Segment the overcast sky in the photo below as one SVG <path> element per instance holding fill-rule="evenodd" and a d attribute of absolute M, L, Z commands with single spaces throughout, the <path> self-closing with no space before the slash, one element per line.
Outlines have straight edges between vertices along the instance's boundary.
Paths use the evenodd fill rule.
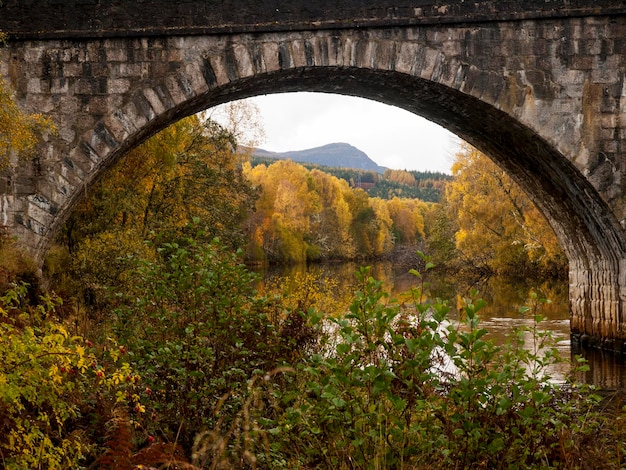
<path fill-rule="evenodd" d="M 453 157 L 458 148 L 458 138 L 439 126 L 404 110 L 369 100 L 332 94 L 312 93 L 291 93 L 257 96 L 250 99 L 259 107 L 267 139 L 259 146 L 266 150 L 280 152 L 306 149 L 337 142 L 349 143 L 364 152 L 379 165 L 394 169 L 449 172 Z"/>

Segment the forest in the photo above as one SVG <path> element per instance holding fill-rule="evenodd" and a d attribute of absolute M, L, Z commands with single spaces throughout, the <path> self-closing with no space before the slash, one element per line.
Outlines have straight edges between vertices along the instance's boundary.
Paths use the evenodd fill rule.
<path fill-rule="evenodd" d="M 389 169 L 382 175 L 375 172 L 346 168 L 331 167 L 307 163 L 299 163 L 308 170 L 317 169 L 349 183 L 351 187 L 359 187 L 365 190 L 369 196 L 390 199 L 397 197 L 412 199 L 418 199 L 424 202 L 440 202 L 445 192 L 446 183 L 452 179 L 451 175 L 426 171 L 404 170 L 393 170 Z M 269 157 L 260 157 L 252 154 L 249 159 L 251 167 L 259 165 L 271 166 L 277 160 Z"/>
<path fill-rule="evenodd" d="M 479 321 L 484 302 L 475 293 L 464 299 L 457 322 L 450 319 L 451 303 L 428 296 L 428 274 L 438 269 L 487 275 L 563 276 L 567 262 L 550 227 L 518 187 L 486 157 L 468 145 L 459 154 L 438 203 L 395 194 L 370 194 L 343 177 L 288 161 L 252 164 L 248 155 L 237 151 L 241 134 L 204 116 L 183 119 L 131 151 L 92 188 L 65 224 L 47 258 L 42 275 L 7 235 L 0 242 L 0 456 L 3 468 L 195 469 L 310 468 L 348 469 L 567 468 L 620 468 L 624 461 L 623 411 L 603 412 L 595 390 L 571 380 L 563 384 L 552 382 L 545 368 L 560 360 L 550 334 L 541 328 L 543 298 L 534 298 L 522 312 L 533 319 L 532 326 L 513 332 L 507 345 L 495 346 Z M 322 262 L 357 259 L 365 266 L 355 272 L 355 292 L 342 292 L 331 279 L 306 274 L 256 292 L 250 263 Z M 13 103 L 9 87 L 0 81 L 0 152 L 10 166 L 9 151 L 27 155 L 42 128 L 53 128 L 42 116 L 23 115 Z M 421 261 L 410 271 L 417 282 L 408 292 L 393 298 L 371 274 L 366 262 L 393 255 L 400 247 L 409 247 Z M 407 186 L 424 179 L 408 172 L 389 172 L 384 178 Z M 586 369 L 583 359 L 576 359 L 572 371 Z M 529 336 L 539 348 L 522 347 Z"/>
<path fill-rule="evenodd" d="M 514 183 L 486 157 L 468 146 L 460 153 L 454 166 L 455 178 L 446 184 L 440 204 L 396 196 L 385 198 L 374 196 L 324 168 L 308 168 L 288 160 L 275 160 L 253 166 L 245 155 L 233 150 L 236 145 L 234 136 L 215 122 L 192 117 L 178 122 L 128 154 L 89 194 L 74 211 L 50 253 L 48 265 L 51 279 L 58 273 L 77 279 L 93 294 L 127 276 L 125 262 L 136 257 L 154 259 L 157 246 L 188 234 L 188 224 L 197 219 L 201 221 L 206 242 L 218 236 L 224 245 L 242 251 L 243 261 L 249 264 L 277 264 L 350 260 L 392 259 L 396 250 L 406 246 L 429 253 L 439 266 L 487 275 L 564 276 L 566 261 L 550 228 L 535 207 Z M 383 179 L 407 185 L 417 181 L 410 172 L 388 170 Z M 354 171 L 340 170 L 342 175 L 354 175 Z"/>

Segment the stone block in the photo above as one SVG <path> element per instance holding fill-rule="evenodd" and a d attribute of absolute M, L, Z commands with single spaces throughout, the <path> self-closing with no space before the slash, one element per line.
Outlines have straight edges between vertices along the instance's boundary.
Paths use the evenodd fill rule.
<path fill-rule="evenodd" d="M 415 74 L 415 66 L 419 56 L 420 46 L 415 43 L 411 42 L 409 43 L 404 43 L 400 44 L 398 54 L 395 63 L 395 70 L 399 72 L 412 75 Z"/>
<path fill-rule="evenodd" d="M 617 116 L 613 114 L 608 114 L 610 115 L 602 115 L 601 120 L 601 125 L 603 129 L 615 129 L 617 125 Z"/>
<path fill-rule="evenodd" d="M 108 94 L 123 94 L 129 91 L 131 87 L 131 82 L 127 79 L 111 79 L 107 81 L 107 90 Z"/>
<path fill-rule="evenodd" d="M 107 62 L 128 62 L 127 52 L 125 48 L 120 47 L 121 44 L 116 44 L 114 43 L 109 45 L 106 49 L 105 53 Z"/>
<path fill-rule="evenodd" d="M 150 115 L 158 115 L 163 113 L 166 111 L 166 107 L 161 101 L 157 93 L 154 89 L 148 88 L 143 90 L 143 94 L 147 100 L 150 106 L 153 111 Z"/>
<path fill-rule="evenodd" d="M 278 59 L 279 53 L 279 45 L 274 42 L 263 42 L 261 45 L 263 58 L 264 70 L 265 72 L 269 72 L 278 71 L 280 67 Z"/>
<path fill-rule="evenodd" d="M 238 72 L 238 76 L 237 78 L 253 76 L 255 72 L 248 48 L 242 44 L 238 44 L 233 47 L 233 55 L 236 62 L 236 68 Z M 304 63 L 304 60 L 301 62 Z"/>

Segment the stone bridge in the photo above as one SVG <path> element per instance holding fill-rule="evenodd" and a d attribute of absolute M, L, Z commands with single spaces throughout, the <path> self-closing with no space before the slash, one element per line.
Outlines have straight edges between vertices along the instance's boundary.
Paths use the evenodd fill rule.
<path fill-rule="evenodd" d="M 27 112 L 43 112 L 52 118 L 59 132 L 43 137 L 35 158 L 13 158 L 13 166 L 0 178 L 0 221 L 40 262 L 60 227 L 89 186 L 128 150 L 178 119 L 220 103 L 266 93 L 297 91 L 331 92 L 369 98 L 402 108 L 442 125 L 486 153 L 523 187 L 553 226 L 570 262 L 571 331 L 582 339 L 599 339 L 606 348 L 622 349 L 626 343 L 626 206 L 625 202 L 626 110 L 626 7 L 622 0 L 349 0 L 181 0 L 174 2 L 163 0 L 4 0 L 0 6 L 0 29 L 10 37 L 0 52 L 0 72 L 15 90 L 18 103 Z"/>

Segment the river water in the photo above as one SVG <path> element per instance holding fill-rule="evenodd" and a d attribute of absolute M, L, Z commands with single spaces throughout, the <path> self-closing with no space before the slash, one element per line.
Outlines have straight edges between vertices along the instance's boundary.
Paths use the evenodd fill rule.
<path fill-rule="evenodd" d="M 568 303 L 568 289 L 566 281 L 537 284 L 530 282 L 508 282 L 498 278 L 482 279 L 457 279 L 439 276 L 434 270 L 424 276 L 429 297 L 447 300 L 451 308 L 450 319 L 457 322 L 459 318 L 458 310 L 463 304 L 463 299 L 471 296 L 473 291 L 488 304 L 479 312 L 482 327 L 488 331 L 488 337 L 498 344 L 503 344 L 514 329 L 523 326 L 533 328 L 535 313 L 541 314 L 545 319 L 536 325 L 539 330 L 550 331 L 555 340 L 555 346 L 563 359 L 574 360 L 577 354 L 586 359 L 590 370 L 573 374 L 573 381 L 594 385 L 605 390 L 626 390 L 626 364 L 623 358 L 612 354 L 594 350 L 579 351 L 571 346 Z M 354 274 L 359 265 L 355 263 L 342 263 L 325 265 L 274 267 L 267 269 L 255 269 L 261 276 L 261 285 L 279 279 L 309 272 L 335 279 L 337 283 L 336 291 L 328 293 L 335 296 L 353 292 L 356 280 Z M 391 295 L 397 295 L 417 285 L 422 281 L 404 269 L 398 269 L 390 262 L 371 263 L 371 276 L 383 282 L 384 287 Z M 571 375 L 570 360 L 550 367 L 547 371 L 555 381 L 562 381 Z M 526 347 L 533 348 L 533 335 L 526 333 Z M 533 302 L 533 298 L 550 300 L 548 302 Z"/>

